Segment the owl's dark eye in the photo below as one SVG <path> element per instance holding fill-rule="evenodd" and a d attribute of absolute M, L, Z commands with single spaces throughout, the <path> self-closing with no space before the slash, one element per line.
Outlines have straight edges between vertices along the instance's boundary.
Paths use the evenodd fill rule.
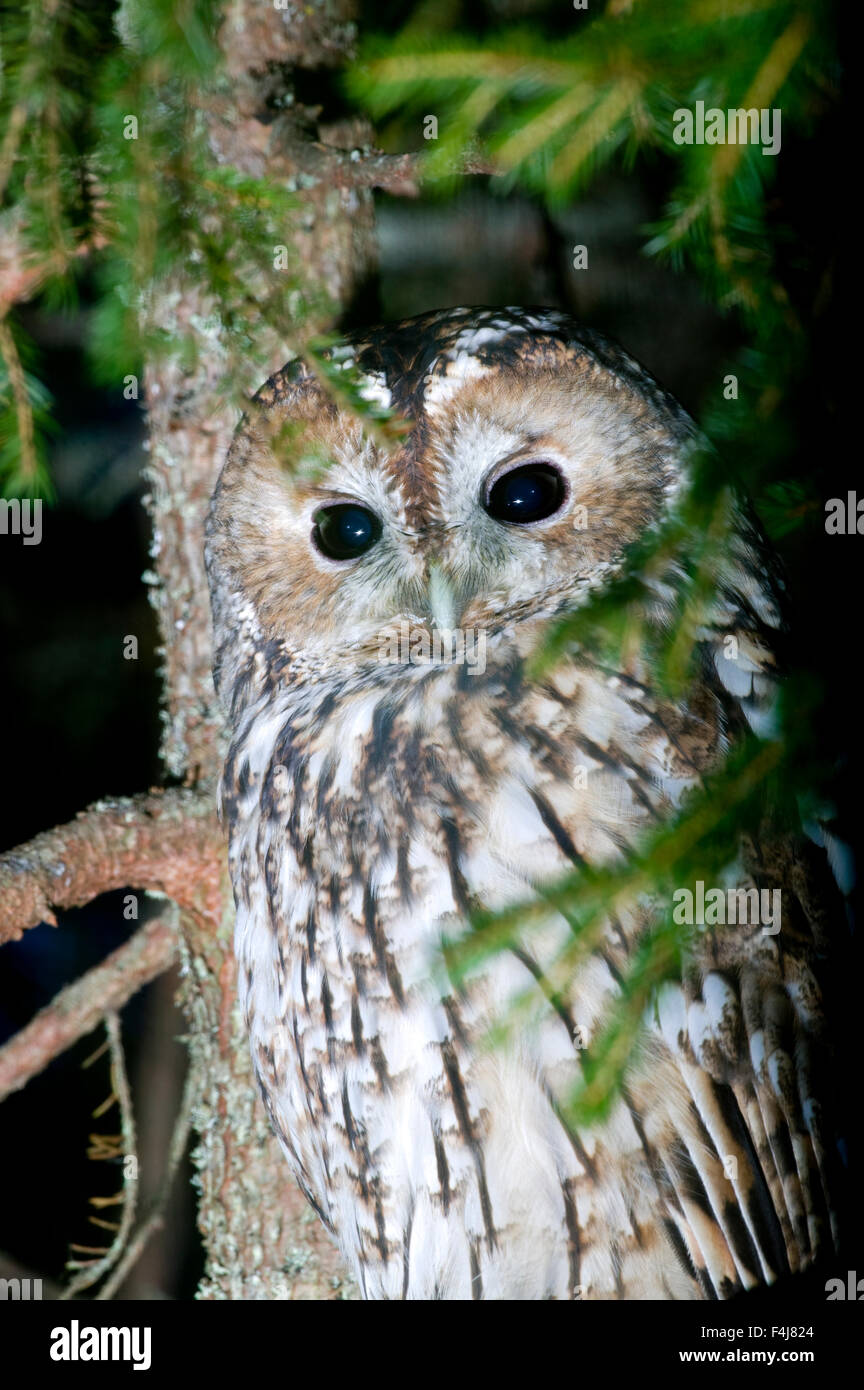
<path fill-rule="evenodd" d="M 515 524 L 526 524 L 548 518 L 561 507 L 566 497 L 566 486 L 560 472 L 552 465 L 545 463 L 531 463 L 506 472 L 495 481 L 484 504 L 486 512 L 495 520 Z"/>
<path fill-rule="evenodd" d="M 358 557 L 370 549 L 381 535 L 381 525 L 377 515 L 360 505 L 348 503 L 341 503 L 323 508 L 316 513 L 314 519 L 313 539 L 320 551 L 326 556 L 335 560 L 348 560 Z"/>

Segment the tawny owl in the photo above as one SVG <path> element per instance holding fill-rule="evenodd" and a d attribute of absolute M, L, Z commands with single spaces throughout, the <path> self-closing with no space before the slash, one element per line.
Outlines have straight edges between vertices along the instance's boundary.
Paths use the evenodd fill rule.
<path fill-rule="evenodd" d="M 567 946 L 569 925 L 552 905 L 454 988 L 441 966 L 440 942 L 465 932 L 471 910 L 536 900 L 573 867 L 616 863 L 667 817 L 747 726 L 770 735 L 775 703 L 773 639 L 781 621 L 773 569 L 743 511 L 730 524 L 687 699 L 664 700 L 638 645 L 617 670 L 577 647 L 540 679 L 527 664 L 550 621 L 605 588 L 630 547 L 662 522 L 684 487 L 693 428 L 684 412 L 626 353 L 554 310 L 453 309 L 377 329 L 332 351 L 361 374 L 363 394 L 412 426 L 381 441 L 296 362 L 265 384 L 237 433 L 212 502 L 207 545 L 215 631 L 215 676 L 232 732 L 221 795 L 229 827 L 240 988 L 262 1098 L 296 1177 L 369 1299 L 721 1298 L 805 1267 L 832 1241 L 834 1147 L 819 1075 L 826 1042 L 820 972 L 832 927 L 801 843 L 747 844 L 721 886 L 782 892 L 782 918 L 707 929 L 697 937 L 682 984 L 666 984 L 647 1011 L 643 1039 L 624 1086 L 606 1120 L 576 1132 L 566 1104 L 589 1040 L 614 1002 L 646 923 L 639 903 L 610 903 L 601 937 L 547 1000 L 537 985 Z M 656 582 L 652 622 L 672 621 L 675 584 Z M 512 1022 L 533 987 L 539 1003 Z"/>

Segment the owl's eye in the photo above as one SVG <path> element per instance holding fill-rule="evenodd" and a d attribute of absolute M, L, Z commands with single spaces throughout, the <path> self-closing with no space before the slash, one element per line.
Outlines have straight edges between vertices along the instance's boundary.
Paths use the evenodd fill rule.
<path fill-rule="evenodd" d="M 341 503 L 323 508 L 315 514 L 313 536 L 316 545 L 325 556 L 335 560 L 348 560 L 358 557 L 370 549 L 381 535 L 381 525 L 377 515 L 358 504 Z"/>
<path fill-rule="evenodd" d="M 531 463 L 506 472 L 495 481 L 484 504 L 486 512 L 495 520 L 515 524 L 527 524 L 548 518 L 561 507 L 566 497 L 566 487 L 561 473 L 552 465 L 545 463 Z"/>

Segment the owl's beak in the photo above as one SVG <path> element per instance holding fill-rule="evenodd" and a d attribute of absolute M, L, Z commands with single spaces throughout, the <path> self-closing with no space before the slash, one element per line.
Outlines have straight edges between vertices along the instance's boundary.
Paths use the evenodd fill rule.
<path fill-rule="evenodd" d="M 428 609 L 436 628 L 449 631 L 455 628 L 461 612 L 461 604 L 457 605 L 457 595 L 455 587 L 443 566 L 437 561 L 430 561 L 428 565 L 428 576 L 426 594 Z"/>

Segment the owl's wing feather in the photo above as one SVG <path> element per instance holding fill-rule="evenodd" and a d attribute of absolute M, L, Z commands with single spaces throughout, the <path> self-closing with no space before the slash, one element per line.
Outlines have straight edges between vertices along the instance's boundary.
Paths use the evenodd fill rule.
<path fill-rule="evenodd" d="M 809 967 L 797 961 L 774 970 L 746 965 L 734 973 L 713 971 L 704 976 L 700 986 L 668 985 L 661 993 L 658 1009 L 661 1035 L 686 1085 L 704 1133 L 685 1147 L 692 1181 L 715 1193 L 716 1239 L 725 1242 L 743 1288 L 798 1270 L 831 1245 L 833 1215 L 829 1203 L 829 1150 L 822 1132 L 821 1097 L 824 1093 L 824 1063 L 812 1009 L 820 995 Z M 716 1188 L 717 1159 L 721 1161 L 724 1181 Z"/>

